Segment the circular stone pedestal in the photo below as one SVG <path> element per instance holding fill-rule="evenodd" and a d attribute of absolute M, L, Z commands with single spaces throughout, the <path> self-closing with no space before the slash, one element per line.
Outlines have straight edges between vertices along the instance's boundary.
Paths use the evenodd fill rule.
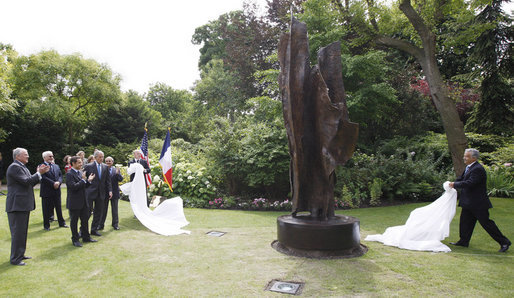
<path fill-rule="evenodd" d="M 289 255 L 312 258 L 348 258 L 361 256 L 367 252 L 367 247 L 360 243 L 360 231 L 359 220 L 354 217 L 339 215 L 327 220 L 322 220 L 314 219 L 307 215 L 299 215 L 295 217 L 291 215 L 285 215 L 277 218 L 277 227 L 278 239 L 272 243 L 272 247 L 278 251 Z"/>

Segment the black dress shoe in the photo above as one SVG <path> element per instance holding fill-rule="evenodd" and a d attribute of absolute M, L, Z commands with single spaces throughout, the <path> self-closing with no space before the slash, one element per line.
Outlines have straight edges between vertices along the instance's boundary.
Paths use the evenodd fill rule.
<path fill-rule="evenodd" d="M 59 227 L 68 228 L 68 225 L 64 224 L 60 225 L 59 226 Z"/>
<path fill-rule="evenodd" d="M 500 252 L 506 252 L 509 248 L 511 244 L 511 243 L 509 244 L 505 244 L 501 245 L 501 247 L 499 251 Z"/>
<path fill-rule="evenodd" d="M 83 245 L 78 241 L 74 241 L 73 244 L 73 246 L 78 247 L 82 247 Z"/>
<path fill-rule="evenodd" d="M 48 227 L 44 227 L 45 232 L 46 231 L 50 231 L 50 228 Z"/>
<path fill-rule="evenodd" d="M 97 231 L 93 231 L 89 234 L 97 236 L 103 236 Z"/>
<path fill-rule="evenodd" d="M 467 244 L 465 244 L 459 241 L 457 242 L 450 242 L 451 245 L 466 247 L 470 246 Z"/>
<path fill-rule="evenodd" d="M 99 241 L 92 238 L 88 238 L 90 239 L 83 239 L 83 242 L 97 242 Z"/>
<path fill-rule="evenodd" d="M 115 229 L 113 230 L 119 230 L 121 229 L 117 226 L 112 227 Z"/>
<path fill-rule="evenodd" d="M 20 266 L 24 266 L 27 264 L 21 261 L 18 263 L 12 263 L 10 264 Z"/>
<path fill-rule="evenodd" d="M 23 256 L 22 259 L 24 260 L 28 259 L 32 259 L 32 257 L 28 256 Z"/>

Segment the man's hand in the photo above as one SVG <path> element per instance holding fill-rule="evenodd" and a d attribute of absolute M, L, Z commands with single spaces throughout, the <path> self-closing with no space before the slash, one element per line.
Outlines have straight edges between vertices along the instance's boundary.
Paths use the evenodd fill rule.
<path fill-rule="evenodd" d="M 111 199 L 113 194 L 112 191 L 109 191 L 109 199 Z"/>
<path fill-rule="evenodd" d="M 40 165 L 39 165 L 37 169 L 37 172 L 39 172 L 39 174 L 43 174 L 49 171 L 50 167 L 44 164 Z"/>
<path fill-rule="evenodd" d="M 454 182 L 450 182 L 449 185 L 449 187 L 454 188 Z"/>
<path fill-rule="evenodd" d="M 95 178 L 95 174 L 93 173 L 91 173 L 88 178 L 89 183 L 90 182 Z"/>
<path fill-rule="evenodd" d="M 58 189 L 60 185 L 61 184 L 57 181 L 55 182 L 54 183 L 54 189 Z"/>

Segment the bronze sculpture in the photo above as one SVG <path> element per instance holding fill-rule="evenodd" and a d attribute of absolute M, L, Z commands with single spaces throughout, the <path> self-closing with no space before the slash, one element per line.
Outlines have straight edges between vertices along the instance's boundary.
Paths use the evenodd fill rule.
<path fill-rule="evenodd" d="M 288 137 L 291 160 L 290 171 L 290 179 L 293 204 L 292 215 L 278 217 L 278 241 L 273 243 L 273 247 L 282 252 L 310 257 L 361 256 L 367 249 L 360 244 L 359 223 L 356 218 L 335 215 L 334 185 L 336 180 L 335 171 L 337 165 L 344 165 L 351 157 L 355 149 L 358 135 L 358 124 L 350 122 L 346 104 L 342 76 L 340 43 L 336 41 L 318 52 L 318 65 L 310 67 L 308 38 L 306 25 L 292 18 L 290 32 L 283 34 L 280 39 L 278 53 L 281 70 L 279 80 L 285 125 Z M 308 216 L 299 213 L 309 211 Z"/>

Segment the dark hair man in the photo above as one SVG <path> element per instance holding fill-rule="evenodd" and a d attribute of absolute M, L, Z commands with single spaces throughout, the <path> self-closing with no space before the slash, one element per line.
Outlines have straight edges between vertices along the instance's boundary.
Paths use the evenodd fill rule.
<path fill-rule="evenodd" d="M 83 247 L 79 240 L 81 235 L 83 242 L 94 242 L 98 241 L 91 238 L 88 229 L 88 220 L 90 215 L 90 211 L 85 191 L 87 185 L 95 178 L 95 174 L 91 173 L 87 178 L 85 172 L 81 171 L 83 161 L 81 157 L 77 156 L 70 157 L 70 160 L 72 167 L 66 174 L 67 197 L 66 206 L 68 208 L 70 215 L 70 227 L 72 235 L 72 244 L 77 247 Z M 80 237 L 77 229 L 77 225 L 80 218 L 81 223 L 80 230 L 81 232 Z"/>

